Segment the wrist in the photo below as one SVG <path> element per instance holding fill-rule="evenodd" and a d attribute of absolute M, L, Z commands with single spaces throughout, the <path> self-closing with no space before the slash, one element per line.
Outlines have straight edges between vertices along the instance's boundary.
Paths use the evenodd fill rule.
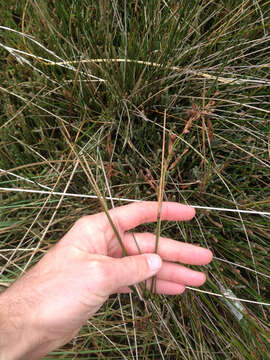
<path fill-rule="evenodd" d="M 0 294 L 0 360 L 37 360 L 59 347 L 68 342 L 73 337 L 69 334 L 58 334 L 58 332 L 53 331 L 53 327 L 43 323 L 40 319 L 39 299 L 34 300 L 33 291 L 28 293 L 29 286 L 26 286 L 23 276 L 23 278 L 15 282 L 11 287 Z M 73 334 L 75 336 L 79 329 Z"/>
<path fill-rule="evenodd" d="M 38 359 L 50 351 L 51 347 L 41 335 L 35 325 L 33 316 L 34 310 L 31 305 L 27 301 L 27 299 L 21 298 L 17 289 L 13 290 L 13 285 L 11 288 L 6 290 L 4 293 L 0 294 L 0 360 L 24 360 L 29 359 L 33 360 Z"/>
<path fill-rule="evenodd" d="M 27 328 L 26 319 L 23 318 L 23 312 L 22 299 L 14 298 L 12 291 L 9 289 L 0 295 L 0 360 L 12 360 L 21 359 L 28 349 L 26 348 L 25 341 L 26 333 L 24 332 L 24 328 Z M 30 343 L 28 346 L 31 347 Z"/>

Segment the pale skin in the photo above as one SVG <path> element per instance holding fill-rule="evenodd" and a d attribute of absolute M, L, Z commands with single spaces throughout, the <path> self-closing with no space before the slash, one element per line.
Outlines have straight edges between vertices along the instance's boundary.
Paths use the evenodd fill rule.
<path fill-rule="evenodd" d="M 78 333 L 83 324 L 98 311 L 111 294 L 130 291 L 130 286 L 146 280 L 149 288 L 151 287 L 151 278 L 156 274 L 156 292 L 173 295 L 183 293 L 186 286 L 200 286 L 207 280 L 203 273 L 189 269 L 182 264 L 205 265 L 212 260 L 212 251 L 200 247 L 166 238 L 159 238 L 158 254 L 154 254 L 156 237 L 152 233 L 133 233 L 139 246 L 141 255 L 130 231 L 138 225 L 156 221 L 158 206 L 157 202 L 142 202 L 116 208 L 110 211 L 110 215 L 119 232 L 128 255 L 123 257 L 121 248 L 105 213 L 100 213 L 80 218 L 63 238 L 47 252 L 42 259 L 0 296 L 0 359 L 11 360 L 38 359 L 68 342 Z M 196 213 L 193 208 L 176 203 L 164 202 L 162 206 L 161 220 L 184 221 L 192 219 Z"/>

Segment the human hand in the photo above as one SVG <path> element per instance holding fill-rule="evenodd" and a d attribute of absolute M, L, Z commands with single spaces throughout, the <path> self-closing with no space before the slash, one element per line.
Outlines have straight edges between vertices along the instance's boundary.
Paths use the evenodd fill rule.
<path fill-rule="evenodd" d="M 204 273 L 194 271 L 176 263 L 180 262 L 185 264 L 202 265 L 209 263 L 213 257 L 211 251 L 196 246 L 165 238 L 159 240 L 158 254 L 153 254 L 156 240 L 155 235 L 148 233 L 132 233 L 127 232 L 140 224 L 157 221 L 158 202 L 142 202 L 116 208 L 110 211 L 110 215 L 120 235 L 128 255 L 124 257 L 118 241 L 105 213 L 100 213 L 80 218 L 64 237 L 48 251 L 46 255 L 21 278 L 0 296 L 0 307 L 9 313 L 16 327 L 15 347 L 12 352 L 7 353 L 5 359 L 37 359 L 71 340 L 78 332 L 83 324 L 97 311 L 112 293 L 129 291 L 128 286 L 147 280 L 147 286 L 151 287 L 151 277 L 156 274 L 156 292 L 166 294 L 181 294 L 185 289 L 185 285 L 198 286 L 206 282 Z M 195 214 L 194 208 L 165 201 L 162 205 L 161 219 L 176 221 L 192 219 Z M 8 341 L 10 351 L 10 341 L 13 336 L 10 328 Z M 136 243 L 139 245 L 140 255 Z"/>

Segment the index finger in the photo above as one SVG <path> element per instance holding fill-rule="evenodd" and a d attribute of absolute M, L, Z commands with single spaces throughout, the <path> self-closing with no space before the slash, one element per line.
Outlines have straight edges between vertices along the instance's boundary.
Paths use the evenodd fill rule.
<path fill-rule="evenodd" d="M 158 213 L 158 202 L 152 202 L 142 202 L 134 203 L 127 205 L 115 208 L 109 211 L 111 217 L 114 223 L 118 225 L 122 231 L 130 230 L 141 224 L 157 221 Z M 190 206 L 185 205 L 174 202 L 163 202 L 161 209 L 161 220 L 178 221 L 182 221 L 191 220 L 195 215 L 195 210 Z M 108 222 L 107 220 L 107 226 L 110 226 Z"/>

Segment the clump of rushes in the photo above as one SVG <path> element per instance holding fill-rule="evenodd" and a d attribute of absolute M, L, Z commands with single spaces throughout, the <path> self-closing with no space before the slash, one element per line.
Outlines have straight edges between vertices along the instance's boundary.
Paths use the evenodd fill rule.
<path fill-rule="evenodd" d="M 269 2 L 261 0 L 191 1 L 111 1 L 107 0 L 55 1 L 9 0 L 9 7 L 0 2 L 0 11 L 3 20 L 0 29 L 1 82 L 0 87 L 0 187 L 14 191 L 0 190 L 0 286 L 3 290 L 28 267 L 40 258 L 47 250 L 80 216 L 102 210 L 108 213 L 105 197 L 117 199 L 158 200 L 160 214 L 163 199 L 208 207 L 269 212 L 269 153 L 269 41 Z M 74 341 L 46 358 L 79 358 L 188 359 L 265 359 L 269 351 L 269 301 L 270 277 L 268 255 L 270 251 L 269 216 L 198 209 L 195 221 L 176 224 L 158 221 L 156 225 L 144 225 L 137 230 L 156 232 L 156 252 L 161 235 L 211 248 L 215 256 L 211 264 L 201 270 L 208 273 L 208 281 L 201 289 L 207 293 L 188 289 L 184 295 L 171 297 L 151 296 L 137 288 L 132 294 L 110 299 L 96 316 L 83 329 Z M 37 193 L 22 193 L 17 189 L 26 189 Z M 124 201 L 114 200 L 115 205 L 122 205 Z M 47 194 L 53 190 L 61 195 Z"/>

